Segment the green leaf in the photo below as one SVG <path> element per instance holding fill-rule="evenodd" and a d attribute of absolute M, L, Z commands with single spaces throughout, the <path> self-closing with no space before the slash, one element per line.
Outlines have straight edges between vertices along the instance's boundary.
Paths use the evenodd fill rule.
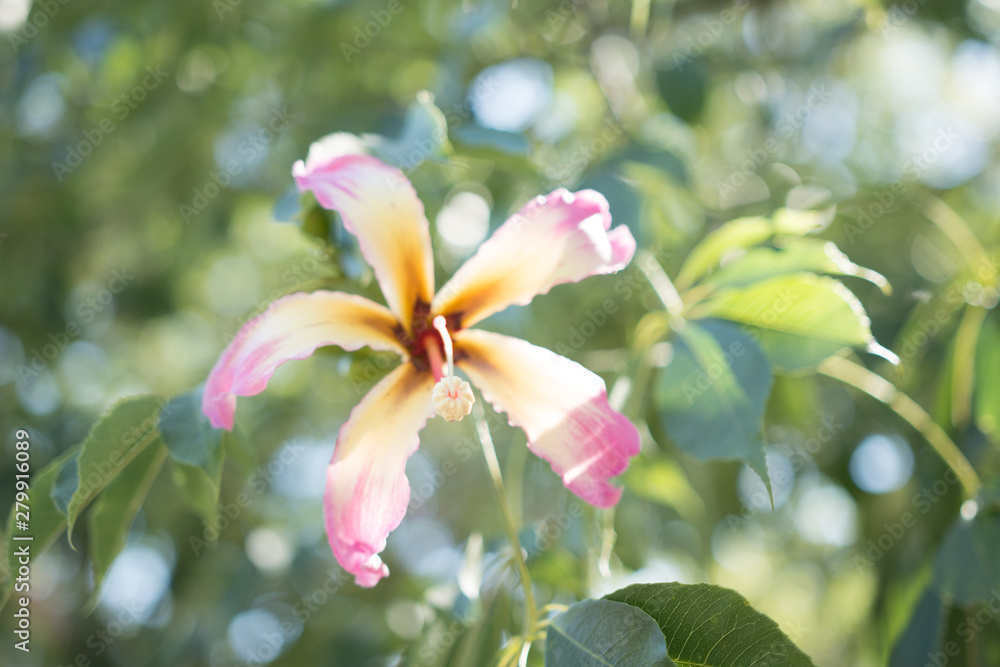
<path fill-rule="evenodd" d="M 690 323 L 678 332 L 669 364 L 658 372 L 653 385 L 653 404 L 662 427 L 678 447 L 700 459 L 739 459 L 747 461 L 769 486 L 762 436 L 763 415 L 773 379 L 769 361 L 754 340 L 740 332 L 737 326 L 728 322 L 708 320 Z"/>
<path fill-rule="evenodd" d="M 79 485 L 78 460 L 79 449 L 75 455 L 71 457 L 62 465 L 54 484 L 50 495 L 55 506 L 58 511 L 63 514 L 67 513 L 69 504 Z"/>
<path fill-rule="evenodd" d="M 807 273 L 773 278 L 742 289 L 727 290 L 708 300 L 699 316 L 718 317 L 747 325 L 743 332 L 756 337 L 774 365 L 785 370 L 800 370 L 814 367 L 825 359 L 853 346 L 863 346 L 870 351 L 894 360 L 895 356 L 877 344 L 870 331 L 870 322 L 857 298 L 842 283 L 830 278 Z"/>
<path fill-rule="evenodd" d="M 223 463 L 222 430 L 214 429 L 209 420 L 201 410 L 201 391 L 195 391 L 176 396 L 165 405 L 160 416 L 158 427 L 172 459 L 181 463 L 202 468 L 206 471 L 210 478 L 218 478 L 221 473 Z"/>
<path fill-rule="evenodd" d="M 448 127 L 446 117 L 435 104 L 433 95 L 426 91 L 420 91 L 415 102 L 408 107 L 406 117 L 399 135 L 393 139 L 374 134 L 361 135 L 361 141 L 369 147 L 379 157 L 391 164 L 405 170 L 411 170 L 427 159 L 444 157 L 451 149 L 448 139 Z"/>
<path fill-rule="evenodd" d="M 1000 560 L 997 556 L 1000 552 L 1000 515 L 985 510 L 979 512 L 972 520 L 956 519 L 948 530 L 935 557 L 934 568 L 934 582 L 940 592 L 959 603 L 967 606 L 986 600 L 992 590 L 1000 586 Z"/>
<path fill-rule="evenodd" d="M 836 211 L 833 205 L 819 210 L 808 210 L 788 208 L 777 209 L 772 215 L 772 223 L 776 234 L 794 235 L 798 236 L 813 232 L 819 231 L 828 226 L 835 216 Z"/>
<path fill-rule="evenodd" d="M 162 442 L 158 441 L 142 452 L 109 484 L 95 502 L 88 516 L 89 551 L 93 566 L 94 581 L 92 603 L 96 601 L 104 575 L 125 544 L 130 527 L 160 470 L 167 455 L 166 449 Z"/>
<path fill-rule="evenodd" d="M 930 654 L 938 650 L 943 636 L 943 626 L 946 616 L 946 608 L 936 591 L 928 587 L 917 604 L 907 626 L 894 643 L 889 661 L 889 667 L 909 667 L 922 664 Z"/>
<path fill-rule="evenodd" d="M 184 499 L 191 509 L 207 522 L 211 523 L 215 518 L 218 512 L 220 492 L 218 481 L 212 481 L 202 468 L 188 465 L 171 460 L 171 478 L 176 486 L 183 492 Z"/>
<path fill-rule="evenodd" d="M 976 354 L 976 367 L 980 372 L 976 373 L 976 381 L 974 399 L 976 425 L 996 443 L 1000 443 L 1000 386 L 992 372 L 982 372 L 986 369 L 1000 369 L 1000 326 L 988 319 L 980 333 Z"/>
<path fill-rule="evenodd" d="M 79 483 L 67 506 L 67 520 L 70 534 L 82 510 L 143 450 L 158 439 L 157 416 L 162 401 L 153 395 L 126 399 L 114 406 L 98 420 L 82 443 L 77 463 Z"/>
<path fill-rule="evenodd" d="M 673 665 L 667 656 L 664 638 L 655 620 L 645 613 L 627 604 L 605 600 L 585 600 L 570 606 L 568 610 L 554 618 L 547 632 L 546 640 L 545 665 L 552 667 L 647 667 Z"/>
<path fill-rule="evenodd" d="M 647 500 L 675 508 L 681 516 L 690 520 L 702 518 L 705 511 L 705 504 L 701 497 L 692 486 L 680 465 L 675 460 L 663 457 L 649 458 L 641 453 L 629 466 L 624 477 L 625 486 L 634 494 Z"/>
<path fill-rule="evenodd" d="M 782 242 L 780 249 L 754 248 L 707 277 L 705 283 L 723 287 L 745 287 L 770 278 L 792 274 L 811 272 L 834 275 L 860 277 L 879 287 L 885 295 L 891 292 L 887 279 L 879 273 L 855 264 L 831 242 L 812 238 L 790 238 Z"/>
<path fill-rule="evenodd" d="M 174 397 L 164 407 L 160 418 L 159 429 L 167 446 L 171 460 L 175 463 L 173 478 L 185 492 L 189 501 L 203 517 L 210 520 L 214 517 L 219 497 L 225 452 L 223 445 L 223 431 L 214 429 L 201 409 L 201 391 L 194 391 Z"/>
<path fill-rule="evenodd" d="M 819 211 L 801 211 L 786 209 L 780 209 L 775 212 L 770 220 L 764 217 L 751 217 L 735 219 L 726 223 L 708 235 L 690 251 L 675 280 L 676 287 L 682 292 L 717 267 L 727 254 L 734 250 L 754 246 L 777 234 L 801 235 L 821 228 L 831 217 L 831 210 Z"/>
<path fill-rule="evenodd" d="M 786 667 L 814 667 L 808 656 L 801 652 L 770 618 L 753 609 L 745 598 L 731 590 L 707 584 L 662 583 L 632 585 L 608 595 L 605 599 L 624 603 L 642 610 L 657 622 L 666 639 L 668 656 L 680 667 L 760 667 L 765 664 Z"/>
<path fill-rule="evenodd" d="M 455 132 L 456 142 L 460 143 L 465 153 L 476 153 L 475 149 L 484 149 L 508 155 L 521 156 L 526 156 L 529 148 L 528 142 L 521 134 L 473 125 L 466 124 L 458 127 Z"/>
<path fill-rule="evenodd" d="M 13 588 L 13 583 L 17 576 L 18 561 L 14 554 L 16 550 L 26 544 L 30 546 L 30 552 L 33 560 L 54 542 L 66 527 L 67 523 L 65 514 L 58 509 L 53 498 L 53 490 L 63 467 L 67 462 L 75 459 L 79 452 L 79 446 L 74 446 L 39 470 L 30 481 L 27 505 L 30 511 L 27 531 L 16 529 L 16 513 L 20 508 L 13 504 L 8 518 L 6 534 L 8 541 L 5 547 L 6 559 L 4 576 L 0 598 L 0 609 L 4 606 Z M 31 536 L 31 541 L 14 540 L 16 536 Z"/>
<path fill-rule="evenodd" d="M 734 249 L 750 247 L 764 241 L 772 235 L 771 221 L 760 216 L 735 219 L 726 223 L 709 234 L 689 252 L 674 282 L 678 289 L 682 291 L 715 268 L 727 253 Z"/>

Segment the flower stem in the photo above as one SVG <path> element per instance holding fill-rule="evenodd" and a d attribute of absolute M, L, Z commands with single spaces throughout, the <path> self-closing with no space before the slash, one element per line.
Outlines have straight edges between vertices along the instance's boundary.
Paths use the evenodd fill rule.
<path fill-rule="evenodd" d="M 523 623 L 522 637 L 525 644 L 530 644 L 530 638 L 537 620 L 537 608 L 530 574 L 524 556 L 518 535 L 517 525 L 507 499 L 499 463 L 488 426 L 486 422 L 481 399 L 473 404 L 472 415 L 493 485 L 496 497 L 502 513 L 506 532 L 514 552 L 514 559 L 519 575 L 524 596 L 525 616 Z"/>
<path fill-rule="evenodd" d="M 653 254 L 647 250 L 640 248 L 636 253 L 636 260 L 635 264 L 639 267 L 672 318 L 683 319 L 684 309 L 684 301 L 674 285 Z"/>
<path fill-rule="evenodd" d="M 885 404 L 920 432 L 926 440 L 957 476 L 963 488 L 966 498 L 974 498 L 978 493 L 982 484 L 979 477 L 966 457 L 942 427 L 916 402 L 882 377 L 862 366 L 842 357 L 831 357 L 823 362 L 817 369 L 819 373 L 838 380 L 858 389 Z"/>

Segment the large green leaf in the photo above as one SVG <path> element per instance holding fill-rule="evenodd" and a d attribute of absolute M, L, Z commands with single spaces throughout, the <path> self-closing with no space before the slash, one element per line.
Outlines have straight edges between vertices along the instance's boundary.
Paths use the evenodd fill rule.
<path fill-rule="evenodd" d="M 545 665 L 552 667 L 648 667 L 674 665 L 667 657 L 664 637 L 655 620 L 642 611 L 626 604 L 604 600 L 585 600 L 574 604 L 554 619 L 548 629 L 546 639 Z"/>
<path fill-rule="evenodd" d="M 1000 516 L 992 511 L 982 510 L 971 521 L 959 517 L 948 530 L 935 558 L 934 569 L 934 582 L 941 593 L 963 605 L 970 605 L 986 600 L 1000 584 Z"/>
<path fill-rule="evenodd" d="M 164 407 L 160 417 L 159 428 L 174 463 L 174 479 L 186 493 L 188 499 L 204 518 L 211 519 L 218 503 L 225 452 L 223 445 L 223 431 L 214 429 L 201 409 L 201 391 L 194 391 L 174 397 Z"/>
<path fill-rule="evenodd" d="M 82 443 L 77 462 L 78 482 L 67 508 L 67 520 L 70 533 L 82 510 L 140 453 L 160 437 L 156 426 L 161 400 L 151 395 L 126 399 L 114 406 L 98 420 Z"/>
<path fill-rule="evenodd" d="M 74 446 L 46 465 L 30 480 L 27 503 L 22 503 L 29 508 L 28 531 L 21 530 L 16 527 L 16 513 L 25 509 L 16 505 L 12 506 L 8 519 L 6 534 L 8 541 L 5 545 L 5 558 L 0 609 L 4 606 L 12 590 L 17 574 L 18 563 L 14 553 L 22 546 L 29 545 L 32 561 L 52 543 L 66 527 L 66 515 L 58 509 L 53 498 L 53 490 L 62 469 L 69 461 L 73 461 L 79 452 L 79 446 Z M 15 537 L 31 537 L 31 540 L 16 540 Z"/>
<path fill-rule="evenodd" d="M 726 255 L 734 250 L 754 246 L 777 234 L 801 235 L 820 228 L 830 217 L 830 211 L 799 211 L 780 208 L 770 219 L 763 217 L 752 217 L 735 219 L 726 223 L 706 236 L 702 241 L 691 250 L 679 272 L 675 282 L 678 288 L 683 291 L 708 273 L 717 268 Z"/>
<path fill-rule="evenodd" d="M 947 608 L 936 591 L 928 586 L 915 607 L 909 622 L 893 646 L 889 661 L 889 667 L 910 667 L 921 664 L 938 649 L 941 643 Z"/>
<path fill-rule="evenodd" d="M 769 482 L 761 433 L 765 406 L 772 382 L 771 364 L 753 339 L 743 334 L 736 325 L 729 322 L 707 320 L 690 323 L 676 334 L 673 356 L 669 364 L 658 372 L 654 382 L 652 405 L 657 414 L 657 421 L 678 447 L 702 460 L 719 459 L 740 459 L 749 462 L 765 482 Z"/>
<path fill-rule="evenodd" d="M 89 551 L 93 565 L 94 589 L 93 601 L 96 600 L 104 575 L 125 544 L 130 526 L 158 474 L 167 455 L 163 442 L 157 441 L 142 452 L 109 484 L 95 502 L 88 516 Z"/>
<path fill-rule="evenodd" d="M 807 273 L 773 278 L 742 289 L 730 289 L 707 301 L 700 315 L 722 318 L 746 325 L 743 332 L 757 338 L 774 365 L 785 370 L 799 370 L 813 367 L 848 347 L 863 346 L 870 351 L 892 358 L 891 354 L 876 343 L 870 331 L 870 322 L 857 298 L 843 285 L 834 279 Z"/>
<path fill-rule="evenodd" d="M 668 656 L 680 667 L 760 667 L 765 664 L 786 667 L 813 667 L 812 661 L 782 632 L 774 621 L 752 608 L 746 599 L 734 591 L 708 584 L 663 583 L 659 584 L 636 584 L 607 595 L 606 599 L 624 603 L 640 609 L 655 620 L 666 638 Z"/>
<path fill-rule="evenodd" d="M 831 242 L 813 238 L 792 237 L 783 242 L 780 248 L 752 248 L 741 257 L 729 263 L 706 278 L 704 282 L 722 287 L 745 287 L 764 280 L 780 276 L 810 272 L 834 275 L 859 277 L 869 281 L 888 294 L 891 290 L 885 277 L 874 271 L 855 264 Z"/>

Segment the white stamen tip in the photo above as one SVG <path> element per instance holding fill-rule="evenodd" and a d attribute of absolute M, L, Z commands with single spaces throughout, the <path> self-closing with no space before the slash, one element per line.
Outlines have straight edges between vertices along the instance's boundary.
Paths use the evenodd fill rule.
<path fill-rule="evenodd" d="M 432 395 L 433 404 L 436 414 L 448 421 L 458 421 L 470 414 L 475 398 L 469 383 L 456 376 L 452 375 L 443 378 L 435 385 Z"/>

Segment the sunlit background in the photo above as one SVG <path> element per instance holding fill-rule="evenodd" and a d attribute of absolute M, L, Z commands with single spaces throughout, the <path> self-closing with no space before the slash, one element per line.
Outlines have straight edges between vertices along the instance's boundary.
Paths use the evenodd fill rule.
<path fill-rule="evenodd" d="M 958 304 L 996 305 L 996 288 L 957 283 L 961 251 L 931 220 L 939 197 L 959 213 L 988 248 L 998 240 L 1000 100 L 1000 4 L 992 0 L 748 2 L 616 2 L 602 0 L 373 2 L 234 0 L 112 3 L 0 1 L 0 282 L 0 424 L 4 507 L 13 500 L 14 430 L 30 428 L 34 470 L 83 437 L 96 417 L 121 397 L 145 393 L 168 396 L 197 387 L 238 328 L 277 296 L 299 290 L 344 289 L 380 298 L 352 239 L 334 226 L 328 246 L 306 225 L 277 221 L 294 202 L 290 169 L 313 141 L 335 130 L 367 134 L 401 159 L 428 209 L 440 282 L 508 215 L 530 197 L 559 186 L 596 188 L 610 200 L 612 214 L 674 274 L 690 247 L 720 221 L 781 207 L 839 206 L 826 235 L 856 262 L 885 274 L 895 289 L 890 297 L 859 280 L 850 284 L 872 316 L 874 334 L 904 359 L 899 383 L 933 414 L 946 403 L 948 345 Z M 407 646 L 448 646 L 483 599 L 497 600 L 482 633 L 511 632 L 509 590 L 499 516 L 468 424 L 430 424 L 407 468 L 414 500 L 384 554 L 393 574 L 373 590 L 359 590 L 334 562 L 321 525 L 324 472 L 338 428 L 365 390 L 391 367 L 380 357 L 330 350 L 280 369 L 265 395 L 241 400 L 237 421 L 248 445 L 227 455 L 217 533 L 180 500 L 169 467 L 157 480 L 89 615 L 90 563 L 63 538 L 33 565 L 34 650 L 27 656 L 0 642 L 4 665 L 152 665 L 398 665 Z M 746 465 L 697 463 L 642 427 L 645 455 L 633 465 L 615 521 L 617 544 L 609 562 L 600 559 L 605 519 L 567 493 L 545 463 L 525 454 L 523 433 L 508 428 L 497 441 L 505 469 L 523 490 L 524 541 L 540 591 L 564 603 L 636 582 L 707 581 L 734 588 L 769 616 L 820 666 L 883 664 L 927 573 L 927 552 L 956 512 L 961 492 L 921 437 L 881 406 L 829 379 L 779 376 L 768 409 L 766 436 L 774 499 Z M 567 287 L 491 318 L 486 325 L 568 354 L 617 384 L 636 320 L 657 302 L 640 273 L 632 271 Z M 420 91 L 428 91 L 448 124 L 451 150 L 420 146 Z M 877 542 L 909 510 L 919 522 L 887 550 Z M 582 327 L 608 297 L 621 306 L 605 327 Z M 960 446 L 976 453 L 989 445 L 974 427 L 955 431 Z M 241 491 L 251 504 L 226 514 Z M 913 497 L 930 489 L 926 510 Z"/>

